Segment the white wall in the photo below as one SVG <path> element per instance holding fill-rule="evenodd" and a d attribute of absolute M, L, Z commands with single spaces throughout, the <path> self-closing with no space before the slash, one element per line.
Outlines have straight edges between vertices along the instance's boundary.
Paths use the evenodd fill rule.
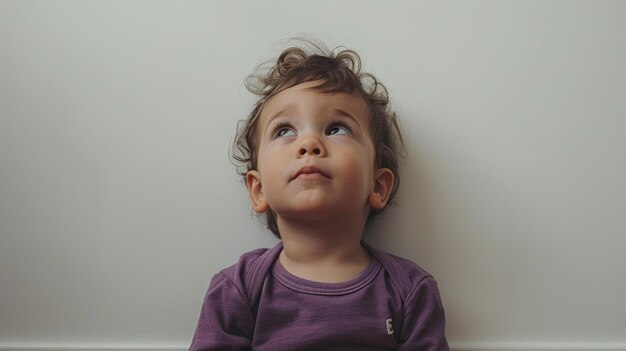
<path fill-rule="evenodd" d="M 242 251 L 276 242 L 252 217 L 243 187 L 227 156 L 236 121 L 245 117 L 254 100 L 242 83 L 254 66 L 277 52 L 280 40 L 305 32 L 334 45 L 345 45 L 362 53 L 366 67 L 387 85 L 401 119 L 409 151 L 404 167 L 399 204 L 375 229 L 369 239 L 388 250 L 411 258 L 438 277 L 447 313 L 449 341 L 458 350 L 626 349 L 626 162 L 626 2 L 590 1 L 442 1 L 438 2 L 330 1 L 201 2 L 155 1 L 0 1 L 0 350 L 78 347 L 85 350 L 123 348 L 183 350 L 189 345 L 208 280 L 217 270 L 234 262 Z"/>

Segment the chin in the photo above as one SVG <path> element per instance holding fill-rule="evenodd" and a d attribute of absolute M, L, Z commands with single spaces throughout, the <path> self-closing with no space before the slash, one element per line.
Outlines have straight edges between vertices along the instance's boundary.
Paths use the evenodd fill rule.
<path fill-rule="evenodd" d="M 350 211 L 344 208 L 333 206 L 329 206 L 326 204 L 303 206 L 296 208 L 274 210 L 279 217 L 304 220 L 311 221 L 332 219 L 332 218 L 352 216 L 353 214 L 354 208 L 350 206 Z"/>

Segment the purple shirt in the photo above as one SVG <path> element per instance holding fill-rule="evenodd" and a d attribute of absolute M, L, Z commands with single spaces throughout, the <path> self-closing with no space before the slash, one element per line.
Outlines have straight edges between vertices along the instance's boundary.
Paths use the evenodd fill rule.
<path fill-rule="evenodd" d="M 203 304 L 198 324 L 190 349 L 192 351 L 211 350 L 449 350 L 445 335 L 445 321 L 443 308 L 436 283 L 432 276 L 410 261 L 375 249 L 365 244 L 363 245 L 374 257 L 369 265 L 358 277 L 343 283 L 321 283 L 309 281 L 292 275 L 283 268 L 277 258 L 282 247 L 279 243 L 272 251 L 276 253 L 270 270 L 262 277 L 263 285 L 259 299 L 252 304 L 248 302 L 244 282 L 252 264 L 266 249 L 256 250 L 242 255 L 238 263 L 216 274 L 211 282 Z M 403 274 L 409 284 L 406 289 L 399 289 L 391 274 Z M 398 269 L 386 270 L 379 259 L 383 255 L 390 259 Z"/>

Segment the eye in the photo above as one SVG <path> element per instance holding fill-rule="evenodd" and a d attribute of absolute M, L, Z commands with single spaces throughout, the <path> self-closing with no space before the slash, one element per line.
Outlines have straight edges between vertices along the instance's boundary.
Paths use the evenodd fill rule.
<path fill-rule="evenodd" d="M 275 137 L 292 136 L 296 135 L 294 134 L 296 133 L 292 130 L 288 128 L 281 128 L 283 129 L 279 129 L 275 134 Z"/>
<path fill-rule="evenodd" d="M 353 133 L 352 132 L 351 128 L 342 122 L 335 122 L 329 127 L 327 131 L 327 135 L 350 135 Z"/>
<path fill-rule="evenodd" d="M 272 135 L 272 139 L 277 138 L 288 136 L 296 136 L 295 132 L 290 124 L 286 122 L 280 122 L 273 127 L 271 135 Z"/>

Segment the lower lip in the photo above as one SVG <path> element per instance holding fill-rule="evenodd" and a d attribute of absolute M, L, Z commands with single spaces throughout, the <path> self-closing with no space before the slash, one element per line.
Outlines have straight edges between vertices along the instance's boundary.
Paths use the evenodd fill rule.
<path fill-rule="evenodd" d="M 302 173 L 297 176 L 296 179 L 313 179 L 328 178 L 321 173 L 317 173 L 317 172 L 315 173 Z"/>

